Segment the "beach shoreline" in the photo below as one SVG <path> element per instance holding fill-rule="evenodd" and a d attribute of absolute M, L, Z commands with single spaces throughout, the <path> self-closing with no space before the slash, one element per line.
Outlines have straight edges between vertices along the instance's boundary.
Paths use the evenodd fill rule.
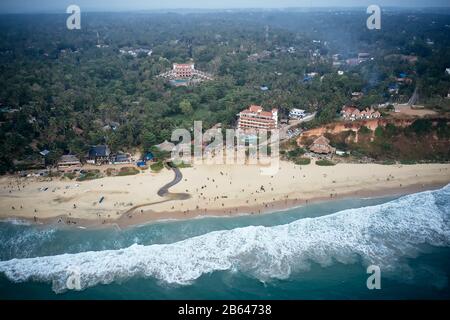
<path fill-rule="evenodd" d="M 68 216 L 59 216 L 48 218 L 40 219 L 36 222 L 29 218 L 17 216 L 12 216 L 0 218 L 0 222 L 8 222 L 21 223 L 31 225 L 44 225 L 48 226 L 52 225 L 62 227 L 73 227 L 87 229 L 93 229 L 112 228 L 125 229 L 149 224 L 193 220 L 208 218 L 229 218 L 243 216 L 250 216 L 263 215 L 283 212 L 310 205 L 325 203 L 342 200 L 376 198 L 382 198 L 390 196 L 395 197 L 400 197 L 420 192 L 437 190 L 444 187 L 449 183 L 431 183 L 426 185 L 422 184 L 412 185 L 405 188 L 397 188 L 378 190 L 362 190 L 355 193 L 343 194 L 334 198 L 318 197 L 292 202 L 286 205 L 281 201 L 276 201 L 269 208 L 259 206 L 247 207 L 242 207 L 237 211 L 229 213 L 229 209 L 211 211 L 206 214 L 200 211 L 192 213 L 188 216 L 183 212 L 159 212 L 157 213 L 149 211 L 143 213 L 127 219 L 125 215 L 116 220 L 108 221 L 105 224 L 95 220 L 86 219 L 82 219 L 70 217 L 71 223 L 61 223 L 60 220 L 68 220 Z M 254 212 L 259 210 L 259 213 Z"/>
<path fill-rule="evenodd" d="M 282 212 L 309 205 L 349 199 L 380 198 L 391 196 L 398 197 L 420 192 L 437 190 L 444 187 L 449 183 L 431 183 L 427 185 L 420 184 L 414 185 L 403 188 L 389 188 L 381 190 L 372 190 L 368 189 L 359 191 L 355 193 L 342 194 L 333 198 L 321 197 L 310 198 L 304 200 L 290 201 L 286 203 L 283 201 L 276 201 L 267 207 L 258 206 L 244 207 L 240 207 L 230 213 L 230 208 L 226 208 L 222 210 L 213 210 L 206 214 L 201 211 L 193 211 L 188 215 L 183 212 L 158 213 L 158 215 L 151 211 L 145 212 L 141 215 L 127 219 L 124 215 L 112 224 L 122 229 L 125 228 L 159 222 L 178 221 L 182 221 L 206 218 L 232 217 L 260 215 L 276 213 Z"/>
<path fill-rule="evenodd" d="M 116 227 L 123 228 L 150 223 L 174 220 L 185 220 L 209 217 L 228 217 L 244 215 L 256 215 L 283 211 L 305 205 L 333 200 L 398 196 L 441 188 L 450 182 L 450 164 L 426 164 L 402 166 L 397 165 L 351 164 L 339 164 L 333 167 L 320 167 L 315 165 L 299 166 L 282 161 L 277 177 L 260 176 L 258 167 L 201 166 L 183 169 L 183 177 L 180 183 L 172 187 L 168 196 L 162 197 L 157 195 L 158 189 L 173 179 L 173 172 L 167 170 L 159 174 L 145 173 L 127 177 L 110 177 L 85 182 L 63 181 L 59 180 L 47 181 L 21 180 L 15 177 L 0 177 L 0 221 L 16 219 L 38 224 L 50 224 L 89 228 Z M 176 194 L 190 195 L 177 200 Z M 103 203 L 97 200 L 101 197 L 105 199 Z M 42 192 L 44 186 L 51 189 Z"/>

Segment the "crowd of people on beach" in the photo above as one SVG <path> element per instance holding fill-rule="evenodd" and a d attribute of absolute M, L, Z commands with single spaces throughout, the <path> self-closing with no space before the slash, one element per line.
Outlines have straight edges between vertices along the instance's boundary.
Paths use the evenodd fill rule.
<path fill-rule="evenodd" d="M 235 188 L 239 188 L 239 193 L 247 195 L 246 199 L 240 199 L 239 205 L 231 205 L 238 202 L 239 195 L 230 196 L 226 191 L 221 192 L 221 186 L 232 185 L 236 181 L 232 173 L 220 171 L 218 176 L 207 176 L 183 179 L 184 183 L 188 188 L 184 189 L 186 197 L 178 198 L 169 193 L 159 200 L 157 195 L 148 195 L 156 201 L 149 204 L 140 204 L 136 206 L 130 201 L 117 201 L 113 203 L 114 211 L 99 210 L 96 214 L 97 221 L 105 224 L 123 216 L 132 219 L 137 215 L 152 215 L 152 205 L 164 202 L 172 202 L 169 211 L 173 213 L 178 213 L 189 216 L 224 214 L 235 214 L 241 212 L 252 214 L 258 214 L 279 209 L 286 208 L 309 203 L 308 196 L 300 197 L 294 190 L 289 194 L 277 193 L 277 184 L 275 180 L 280 177 L 271 176 L 265 184 L 257 185 L 249 180 L 245 187 L 241 184 Z M 3 196 L 18 200 L 11 205 L 11 216 L 25 216 L 23 211 L 32 210 L 32 215 L 28 214 L 29 219 L 36 223 L 50 220 L 40 217 L 39 200 L 35 201 L 36 207 L 26 207 L 25 203 L 29 206 L 30 202 L 21 202 L 29 188 L 36 188 L 37 182 L 41 183 L 40 192 L 60 192 L 52 200 L 58 203 L 60 194 L 66 194 L 71 188 L 76 189 L 80 184 L 62 187 L 51 187 L 52 178 L 38 181 L 34 179 L 17 177 L 7 179 L 7 183 L 3 183 Z M 57 223 L 64 223 L 70 225 L 76 225 L 80 220 L 79 215 L 71 213 L 81 210 L 78 203 L 74 202 L 71 207 L 71 211 L 56 218 Z M 374 182 L 391 182 L 398 181 L 398 188 L 405 186 L 390 172 L 385 178 L 379 177 L 374 178 Z M 306 181 L 307 175 L 299 166 L 298 175 L 292 175 L 292 179 L 299 182 Z M 339 194 L 334 188 L 330 188 L 329 199 L 337 199 Z M 100 205 L 109 199 L 102 195 L 99 201 L 92 203 L 93 208 Z M 189 198 L 197 199 L 195 206 L 190 202 L 185 202 Z M 331 178 L 324 172 L 321 176 L 325 179 Z M 198 186 L 198 179 L 204 179 L 204 183 Z M 331 180 L 330 185 L 336 184 L 337 180 Z M 358 196 L 359 192 L 354 190 L 354 195 Z M 195 179 L 191 184 L 189 179 Z M 419 178 L 418 172 L 415 177 Z"/>

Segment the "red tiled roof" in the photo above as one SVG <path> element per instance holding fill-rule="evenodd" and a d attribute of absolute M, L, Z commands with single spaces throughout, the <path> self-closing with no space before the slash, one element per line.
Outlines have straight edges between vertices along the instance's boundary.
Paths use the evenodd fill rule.
<path fill-rule="evenodd" d="M 356 110 L 359 110 L 356 107 L 352 106 L 345 106 L 344 108 L 343 106 L 342 113 L 347 113 L 351 114 L 352 113 Z"/>
<path fill-rule="evenodd" d="M 309 148 L 311 152 L 323 154 L 334 153 L 336 149 L 331 146 L 329 144 L 330 141 L 325 137 L 323 136 L 321 136 L 317 138 Z"/>
<path fill-rule="evenodd" d="M 260 112 L 260 114 L 261 116 L 272 117 L 272 112 L 264 111 Z"/>
<path fill-rule="evenodd" d="M 323 145 L 329 144 L 330 141 L 325 137 L 323 136 L 321 136 L 317 138 L 313 143 L 314 144 L 325 144 Z"/>
<path fill-rule="evenodd" d="M 255 105 L 251 105 L 248 110 L 252 112 L 261 112 L 263 110 L 261 106 Z"/>
<path fill-rule="evenodd" d="M 273 117 L 273 113 L 271 113 L 278 110 L 273 108 L 272 112 L 266 111 L 263 111 L 262 107 L 260 106 L 255 105 L 251 105 L 249 108 L 242 111 L 240 113 L 241 116 L 249 115 L 254 115 L 257 117 L 271 118 Z"/>

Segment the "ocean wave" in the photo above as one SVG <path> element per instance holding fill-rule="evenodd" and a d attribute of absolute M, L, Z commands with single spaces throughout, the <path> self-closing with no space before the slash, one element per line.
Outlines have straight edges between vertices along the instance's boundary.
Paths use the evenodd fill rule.
<path fill-rule="evenodd" d="M 404 258 L 417 256 L 422 245 L 446 247 L 450 246 L 450 184 L 442 189 L 409 195 L 381 205 L 345 210 L 334 214 L 313 218 L 300 219 L 289 224 L 271 227 L 253 226 L 222 231 L 217 231 L 170 244 L 142 246 L 136 244 L 124 249 L 97 251 L 4 261 L 0 261 L 0 272 L 4 273 L 10 280 L 15 282 L 36 281 L 52 282 L 54 291 L 58 293 L 63 292 L 67 289 L 67 280 L 73 276 L 75 270 L 79 276 L 80 290 L 100 284 L 124 281 L 133 277 L 152 277 L 167 283 L 185 285 L 189 284 L 203 275 L 211 272 L 230 270 L 243 272 L 264 281 L 272 279 L 287 279 L 292 273 L 308 269 L 311 263 L 316 263 L 322 266 L 331 266 L 335 261 L 348 264 L 360 261 L 365 265 L 377 265 L 385 272 L 391 272 L 398 268 Z"/>
<path fill-rule="evenodd" d="M 36 228 L 26 224 L 8 222 L 1 226 L 0 237 L 0 260 L 12 259 L 12 257 L 21 258 L 26 258 L 39 255 L 36 252 L 40 252 L 42 248 L 52 244 L 55 239 L 56 230 L 53 228 Z"/>

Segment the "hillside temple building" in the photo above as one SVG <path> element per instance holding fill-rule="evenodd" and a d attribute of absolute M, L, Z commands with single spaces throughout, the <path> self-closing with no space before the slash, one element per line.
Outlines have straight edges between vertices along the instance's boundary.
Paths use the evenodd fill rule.
<path fill-rule="evenodd" d="M 195 69 L 195 63 L 188 63 L 182 64 L 174 63 L 172 69 L 172 70 L 162 73 L 157 77 L 164 78 L 170 80 L 172 84 L 178 86 L 183 85 L 187 85 L 202 81 L 213 80 L 212 75 L 202 71 Z"/>

